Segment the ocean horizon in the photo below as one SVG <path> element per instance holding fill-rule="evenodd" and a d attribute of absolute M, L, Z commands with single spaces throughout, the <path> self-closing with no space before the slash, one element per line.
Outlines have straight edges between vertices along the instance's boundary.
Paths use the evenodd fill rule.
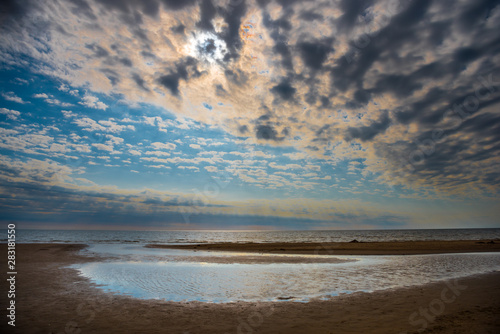
<path fill-rule="evenodd" d="M 365 242 L 381 242 L 398 241 L 467 240 L 500 239 L 500 228 L 461 228 L 459 229 L 438 229 L 350 230 L 315 230 L 273 231 L 211 231 L 207 230 L 195 231 L 150 231 L 116 230 L 51 230 L 17 229 L 17 242 L 24 243 L 83 243 L 87 244 L 102 243 L 175 244 L 206 243 L 238 243 L 303 242 L 319 243 L 326 242 L 348 242 L 354 240 Z M 6 242 L 7 238 L 3 238 L 0 242 Z"/>

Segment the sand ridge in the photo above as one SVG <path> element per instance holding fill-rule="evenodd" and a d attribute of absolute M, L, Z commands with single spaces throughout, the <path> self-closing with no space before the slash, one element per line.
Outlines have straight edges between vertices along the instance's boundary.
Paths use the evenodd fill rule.
<path fill-rule="evenodd" d="M 167 245 L 159 244 L 150 244 L 145 246 L 151 248 L 158 248 L 221 251 L 246 252 L 296 254 L 335 255 L 394 255 L 456 253 L 483 252 L 496 252 L 500 251 L 500 240 L 473 240 L 451 241 L 416 241 L 394 242 L 362 242 L 356 240 L 356 242 L 338 242 L 316 243 L 213 243 L 201 244 L 179 245 L 171 244 Z"/>

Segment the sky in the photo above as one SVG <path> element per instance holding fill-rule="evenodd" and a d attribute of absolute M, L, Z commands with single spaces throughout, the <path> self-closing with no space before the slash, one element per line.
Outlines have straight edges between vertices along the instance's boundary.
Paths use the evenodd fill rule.
<path fill-rule="evenodd" d="M 9 0 L 0 2 L 0 220 L 24 228 L 188 230 L 294 230 L 500 227 L 500 1 L 476 0 L 328 0 L 43 0 Z"/>

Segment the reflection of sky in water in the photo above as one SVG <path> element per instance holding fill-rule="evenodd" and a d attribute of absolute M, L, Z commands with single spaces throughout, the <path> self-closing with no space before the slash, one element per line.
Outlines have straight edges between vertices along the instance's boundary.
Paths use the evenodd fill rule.
<path fill-rule="evenodd" d="M 500 253 L 490 253 L 392 256 L 331 256 L 340 259 L 353 261 L 337 263 L 308 263 L 307 260 L 316 256 L 297 256 L 304 259 L 304 263 L 267 263 L 249 264 L 244 261 L 245 256 L 260 256 L 257 254 L 198 252 L 158 249 L 148 249 L 136 246 L 98 245 L 89 248 L 86 252 L 120 256 L 114 260 L 74 265 L 82 275 L 89 278 L 103 289 L 146 299 L 162 299 L 174 301 L 193 300 L 213 302 L 274 300 L 295 296 L 294 300 L 305 301 L 313 297 L 335 296 L 341 293 L 360 291 L 369 291 L 422 284 L 443 279 L 461 277 L 500 269 Z M 217 257 L 223 257 L 226 263 L 206 262 L 207 254 Z M 273 255 L 273 259 L 283 258 L 291 255 Z M 196 261 L 198 256 L 204 261 Z"/>

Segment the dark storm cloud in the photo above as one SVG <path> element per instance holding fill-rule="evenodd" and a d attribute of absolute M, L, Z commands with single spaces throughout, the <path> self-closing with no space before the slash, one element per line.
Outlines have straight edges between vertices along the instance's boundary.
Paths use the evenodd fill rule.
<path fill-rule="evenodd" d="M 26 20 L 29 13 L 34 12 L 40 10 L 39 3 L 40 2 L 28 0 L 2 0 L 0 3 L 0 31 L 4 30 L 8 32 L 19 30 L 24 28 L 28 23 L 32 23 Z"/>
<path fill-rule="evenodd" d="M 374 98 L 390 94 L 394 96 L 398 105 L 391 111 L 395 122 L 406 124 L 417 123 L 421 130 L 411 139 L 390 144 L 376 144 L 378 156 L 399 166 L 401 161 L 414 159 L 407 170 L 412 172 L 407 178 L 425 180 L 437 186 L 456 186 L 470 182 L 498 184 L 499 174 L 489 170 L 479 175 L 471 164 L 486 161 L 500 154 L 499 135 L 499 118 L 487 111 L 499 105 L 500 99 L 498 85 L 482 86 L 480 82 L 493 73 L 493 81 L 498 82 L 500 66 L 490 60 L 498 58 L 500 51 L 499 22 L 486 21 L 500 1 L 472 1 L 464 6 L 452 8 L 457 12 L 455 21 L 444 15 L 441 21 L 438 13 L 450 11 L 449 4 L 427 1 L 410 1 L 372 36 L 368 36 L 368 42 L 361 47 L 355 40 L 351 41 L 352 48 L 347 55 L 352 56 L 347 62 L 346 57 L 339 59 L 331 71 L 332 94 L 353 90 L 353 98 L 344 105 L 349 110 L 365 107 Z M 344 136 L 345 140 L 375 141 L 377 135 L 386 131 L 391 124 L 388 114 L 384 114 L 379 120 L 367 126 L 348 129 Z M 349 31 L 370 2 L 360 1 L 344 1 L 344 14 L 338 22 L 339 31 Z M 457 25 L 463 28 L 458 37 L 468 42 L 441 54 L 433 51 L 456 33 Z M 417 55 L 401 52 L 406 46 L 419 47 L 434 55 L 431 62 Z M 331 136 L 329 128 L 318 129 L 315 141 L 328 140 Z M 433 147 L 422 154 L 422 143 L 431 143 Z M 375 64 L 390 71 L 373 70 Z M 432 139 L 434 133 L 442 133 L 441 139 Z M 476 98 L 476 90 L 480 89 L 481 98 Z M 428 89 L 429 84 L 440 82 L 436 86 Z M 475 73 L 469 66 L 475 63 Z M 454 121 L 451 127 L 446 122 Z M 428 9 L 435 4 L 432 12 Z M 469 110 L 464 109 L 469 102 Z"/>
<path fill-rule="evenodd" d="M 257 4 L 261 7 L 262 7 L 262 8 L 266 6 L 273 1 L 271 0 L 256 0 Z"/>
<path fill-rule="evenodd" d="M 358 103 L 364 105 L 366 105 L 369 101 L 371 97 L 371 92 L 361 89 L 360 89 L 356 91 L 354 95 L 354 100 Z"/>
<path fill-rule="evenodd" d="M 180 80 L 188 81 L 192 77 L 198 77 L 203 74 L 198 70 L 197 65 L 197 60 L 191 57 L 187 57 L 176 64 L 174 70 L 171 70 L 169 74 L 161 76 L 157 79 L 158 83 L 166 88 L 170 91 L 172 95 L 177 96 L 179 95 L 179 84 Z"/>
<path fill-rule="evenodd" d="M 275 128 L 271 125 L 258 125 L 255 130 L 256 132 L 256 138 L 261 139 L 273 141 L 281 141 L 285 138 L 283 137 L 279 137 L 277 132 Z"/>
<path fill-rule="evenodd" d="M 438 87 L 435 87 L 427 92 L 427 94 L 419 100 L 415 102 L 408 108 L 404 110 L 400 110 L 395 112 L 396 119 L 403 124 L 407 124 L 411 121 L 419 114 L 431 107 L 438 102 L 443 100 L 446 95 L 445 91 Z"/>
<path fill-rule="evenodd" d="M 175 10 L 180 10 L 193 5 L 198 2 L 196 1 L 198 0 L 161 0 L 161 2 L 165 7 L 166 9 Z"/>
<path fill-rule="evenodd" d="M 304 11 L 306 12 L 301 12 L 299 18 L 306 21 L 323 20 L 323 16 L 320 14 L 316 13 L 312 11 Z"/>
<path fill-rule="evenodd" d="M 273 20 L 270 15 L 270 14 L 264 11 L 263 18 L 263 23 L 265 27 L 269 30 L 271 37 L 275 43 L 273 51 L 277 53 L 281 56 L 282 60 L 281 65 L 289 71 L 293 71 L 292 51 L 288 43 L 289 38 L 287 34 L 292 28 L 289 18 L 293 12 L 291 9 L 284 9 L 280 18 Z"/>
<path fill-rule="evenodd" d="M 133 1 L 123 0 L 93 0 L 97 3 L 102 5 L 106 8 L 112 10 L 116 10 L 125 13 L 130 13 L 131 9 L 131 4 L 135 3 Z"/>
<path fill-rule="evenodd" d="M 490 166 L 491 158 L 500 155 L 500 116 L 489 113 L 485 113 L 471 118 L 463 122 L 458 130 L 444 130 L 433 128 L 421 133 L 413 142 L 402 142 L 386 145 L 377 144 L 377 152 L 387 160 L 403 167 L 404 176 L 410 179 L 423 179 L 439 187 L 445 186 L 450 187 L 458 186 L 469 183 L 484 184 L 490 186 L 500 185 L 500 173 Z M 481 173 L 477 173 L 477 164 L 485 163 L 489 168 L 484 168 Z M 453 134 L 461 134 L 458 136 L 450 136 Z"/>
<path fill-rule="evenodd" d="M 385 112 L 378 121 L 373 122 L 369 126 L 355 127 L 350 127 L 347 129 L 347 133 L 344 140 L 349 141 L 355 139 L 360 139 L 362 142 L 372 140 L 376 136 L 381 133 L 385 132 L 389 126 L 391 122 L 389 116 L 387 112 Z"/>
<path fill-rule="evenodd" d="M 246 134 L 248 131 L 248 127 L 247 125 L 243 125 L 238 127 L 238 132 L 241 134 Z"/>
<path fill-rule="evenodd" d="M 355 24 L 360 15 L 375 1 L 371 0 L 341 0 L 340 4 L 340 8 L 343 12 L 343 13 L 338 22 L 338 26 L 341 31 L 346 30 L 350 30 Z"/>
<path fill-rule="evenodd" d="M 153 53 L 146 51 L 142 50 L 144 51 L 141 51 L 141 55 L 145 58 L 154 59 L 152 60 L 156 59 L 156 57 Z"/>
<path fill-rule="evenodd" d="M 125 14 L 129 14 L 137 11 L 154 18 L 158 17 L 159 12 L 161 8 L 160 4 L 163 4 L 164 10 L 179 10 L 184 9 L 197 3 L 197 0 L 143 0 L 139 1 L 133 0 L 94 0 L 106 8 L 119 11 Z M 71 0 L 77 2 L 84 2 L 81 0 Z"/>
<path fill-rule="evenodd" d="M 246 84 L 246 83 L 248 79 L 247 75 L 242 71 L 239 69 L 234 70 L 234 71 L 230 69 L 226 69 L 224 73 L 226 78 L 231 82 L 239 86 Z"/>
<path fill-rule="evenodd" d="M 169 89 L 172 94 L 173 95 L 178 96 L 179 94 L 179 81 L 181 77 L 176 73 L 175 73 L 167 75 L 161 76 L 158 80 L 159 83 L 168 89 Z"/>
<path fill-rule="evenodd" d="M 333 39 L 329 38 L 319 41 L 307 41 L 299 43 L 297 46 L 300 51 L 302 59 L 306 65 L 311 69 L 316 70 L 320 70 L 322 67 L 329 53 L 335 51 L 332 47 Z"/>
<path fill-rule="evenodd" d="M 478 74 L 468 80 L 462 85 L 450 90 L 445 91 L 438 87 L 430 89 L 425 96 L 413 103 L 404 109 L 396 112 L 396 119 L 403 124 L 407 124 L 413 121 L 417 121 L 421 124 L 426 125 L 431 125 L 440 122 L 449 110 L 456 111 L 457 116 L 463 117 L 475 113 L 488 106 L 498 103 L 500 96 L 499 92 L 500 90 L 500 67 L 496 72 L 488 74 Z M 465 111 L 463 105 L 469 99 L 476 99 L 478 104 L 474 111 Z"/>
<path fill-rule="evenodd" d="M 218 84 L 216 85 L 215 86 L 215 92 L 217 96 L 226 96 L 228 93 L 224 88 L 222 85 Z"/>
<path fill-rule="evenodd" d="M 497 0 L 482 0 L 478 1 L 471 1 L 470 5 L 463 11 L 459 18 L 459 22 L 463 30 L 469 30 L 473 28 L 477 25 L 484 21 L 490 14 L 492 9 L 499 5 L 500 2 Z"/>
<path fill-rule="evenodd" d="M 23 16 L 27 13 L 28 9 L 27 5 L 28 1 L 6 0 L 1 2 L 0 3 L 0 14 L 2 18 L 12 17 L 17 18 L 19 18 Z"/>
<path fill-rule="evenodd" d="M 132 62 L 129 58 L 123 57 L 124 58 L 119 58 L 118 61 L 124 65 L 128 67 L 131 67 L 132 66 Z"/>
<path fill-rule="evenodd" d="M 376 93 L 387 92 L 393 93 L 396 97 L 401 98 L 405 98 L 410 96 L 416 91 L 422 88 L 424 86 L 415 80 L 411 76 L 399 75 L 392 74 L 390 75 L 382 75 L 376 83 L 375 86 L 376 88 L 372 90 Z"/>
<path fill-rule="evenodd" d="M 132 78 L 139 88 L 143 89 L 145 91 L 149 91 L 149 88 L 148 90 L 145 84 L 145 81 L 141 78 L 139 74 L 135 73 L 133 73 L 132 76 Z"/>
<path fill-rule="evenodd" d="M 72 12 L 73 14 L 84 15 L 88 18 L 92 20 L 96 20 L 97 16 L 94 14 L 93 10 L 86 0 L 69 0 L 74 6 Z"/>
<path fill-rule="evenodd" d="M 159 1 L 155 0 L 141 0 L 140 3 L 142 8 L 142 12 L 147 15 L 152 17 L 156 17 L 158 15 L 159 11 Z"/>
<path fill-rule="evenodd" d="M 260 116 L 257 120 L 258 122 L 262 121 L 266 121 L 270 120 L 271 116 L 270 118 L 270 115 L 264 115 Z"/>
<path fill-rule="evenodd" d="M 207 30 L 212 31 L 214 28 L 211 22 L 215 16 L 216 12 L 216 9 L 211 0 L 202 0 L 200 3 L 200 20 L 197 24 L 198 27 L 204 30 Z"/>
<path fill-rule="evenodd" d="M 349 57 L 339 59 L 337 65 L 331 70 L 333 87 L 343 92 L 350 88 L 354 83 L 363 88 L 364 76 L 373 65 L 378 60 L 383 52 L 389 52 L 400 49 L 407 43 L 414 43 L 416 31 L 421 32 L 420 30 L 415 30 L 414 26 L 418 24 L 425 16 L 432 2 L 429 0 L 413 1 L 401 12 L 393 16 L 389 24 L 378 32 L 373 41 L 370 39 L 364 48 L 358 49 L 357 43 L 353 41 L 352 49 L 348 53 L 348 55 L 357 55 L 356 59 L 350 61 L 346 61 Z M 350 13 L 345 20 L 340 20 L 338 28 L 341 30 L 350 25 L 352 13 Z M 356 12 L 354 8 L 349 7 L 349 10 Z"/>
<path fill-rule="evenodd" d="M 185 30 L 185 26 L 181 24 L 176 26 L 175 26 L 170 29 L 175 33 L 180 34 L 184 34 Z"/>
<path fill-rule="evenodd" d="M 296 88 L 293 87 L 287 80 L 283 80 L 277 85 L 272 88 L 271 91 L 276 96 L 284 100 L 288 101 L 292 100 L 296 92 Z"/>
<path fill-rule="evenodd" d="M 413 179 L 423 179 L 439 187 L 454 187 L 470 183 L 492 186 L 500 185 L 500 173 L 494 169 L 494 157 L 500 156 L 500 116 L 494 113 L 500 105 L 500 87 L 494 87 L 491 91 L 483 90 L 482 95 L 489 93 L 488 98 L 476 100 L 477 104 L 468 103 L 464 101 L 473 101 L 474 93 L 455 99 L 457 103 L 446 108 L 438 108 L 433 114 L 438 114 L 442 117 L 431 117 L 425 113 L 425 108 L 420 114 L 418 119 L 425 130 L 417 134 L 413 140 L 406 142 L 401 141 L 394 144 L 378 145 L 377 152 L 380 156 L 404 168 L 404 176 Z M 482 166 L 481 173 L 477 173 L 478 166 Z M 434 90 L 433 96 L 438 95 L 438 90 Z M 490 107 L 488 111 L 484 111 L 486 107 Z"/>
<path fill-rule="evenodd" d="M 91 45 L 86 45 L 86 48 L 93 51 L 94 52 L 93 56 L 97 58 L 100 58 L 107 57 L 110 55 L 108 51 L 102 47 L 98 45 L 94 44 L 89 44 Z"/>
<path fill-rule="evenodd" d="M 255 125 L 254 129 L 256 138 L 268 141 L 278 142 L 282 142 L 285 138 L 285 137 L 289 135 L 290 131 L 287 127 L 283 128 L 280 134 L 276 127 L 281 124 L 280 120 L 276 120 L 276 117 L 272 113 L 271 109 L 264 105 L 260 108 L 266 113 L 259 117 L 253 122 Z M 245 124 L 243 128 L 247 133 L 248 128 Z"/>
<path fill-rule="evenodd" d="M 239 57 L 239 51 L 242 45 L 239 31 L 241 23 L 241 21 L 247 10 L 247 6 L 245 0 L 239 1 L 230 1 L 227 7 L 222 10 L 222 15 L 228 27 L 222 32 L 220 37 L 224 40 L 228 48 L 228 52 L 223 59 L 226 61 L 230 61 L 231 59 L 235 59 Z"/>
<path fill-rule="evenodd" d="M 108 78 L 113 86 L 115 86 L 121 79 L 120 75 L 115 71 L 111 69 L 101 69 L 100 71 Z"/>

